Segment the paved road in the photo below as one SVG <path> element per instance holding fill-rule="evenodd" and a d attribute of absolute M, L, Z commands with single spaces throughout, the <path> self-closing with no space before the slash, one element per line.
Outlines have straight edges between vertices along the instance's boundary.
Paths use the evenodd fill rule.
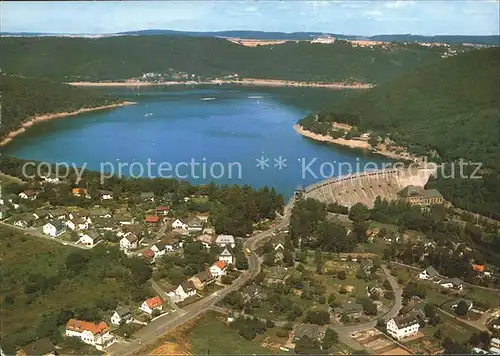
<path fill-rule="evenodd" d="M 249 268 L 231 285 L 185 307 L 181 311 L 177 310 L 176 311 L 156 319 L 134 334 L 135 339 L 129 342 L 122 342 L 111 345 L 107 350 L 108 354 L 113 355 L 127 356 L 137 354 L 140 349 L 145 345 L 152 344 L 160 337 L 170 330 L 181 325 L 203 313 L 213 307 L 230 293 L 243 287 L 245 284 L 258 275 L 261 269 L 261 262 L 259 257 L 255 251 L 258 246 L 273 236 L 273 231 L 284 228 L 288 226 L 292 207 L 294 202 L 293 197 L 285 207 L 282 221 L 272 228 L 248 238 L 244 243 L 243 248 L 252 250 L 250 256 L 247 256 Z"/>
<path fill-rule="evenodd" d="M 70 246 L 86 250 L 91 249 L 91 248 L 86 246 L 73 243 L 49 236 L 39 232 L 38 230 L 34 229 L 26 229 L 6 223 L 7 222 L 0 221 L 0 225 L 6 226 L 6 227 L 17 230 L 26 234 L 32 236 L 39 238 L 42 238 L 51 241 L 60 243 L 64 245 Z"/>
<path fill-rule="evenodd" d="M 464 285 L 469 286 L 473 288 L 476 288 L 488 291 L 495 292 L 500 292 L 500 289 L 482 286 L 465 282 L 463 282 Z M 392 261 L 391 264 L 394 264 L 405 267 L 421 272 L 424 269 L 422 268 L 416 267 L 414 266 L 401 263 Z M 444 278 L 448 278 L 448 277 L 440 275 L 437 276 Z"/>
<path fill-rule="evenodd" d="M 350 338 L 349 334 L 372 328 L 376 325 L 377 321 L 376 320 L 359 324 L 346 326 L 342 325 L 328 325 L 328 327 L 335 330 L 339 335 L 339 340 L 353 349 L 363 349 L 362 345 L 361 345 L 354 340 Z M 394 277 L 390 273 L 386 266 L 381 266 L 388 279 L 394 291 L 395 297 L 394 303 L 390 310 L 380 317 L 388 320 L 398 315 L 400 309 L 402 304 L 402 290 Z M 214 306 L 209 309 L 226 314 L 231 311 L 228 309 Z M 288 322 L 273 320 L 277 326 L 283 326 Z M 237 316 L 243 313 L 234 313 Z M 254 316 L 250 315 L 248 316 L 252 317 Z"/>

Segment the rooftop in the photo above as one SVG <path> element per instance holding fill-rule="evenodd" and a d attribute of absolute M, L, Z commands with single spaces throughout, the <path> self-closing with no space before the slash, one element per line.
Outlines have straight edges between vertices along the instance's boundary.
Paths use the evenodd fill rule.
<path fill-rule="evenodd" d="M 97 324 L 91 322 L 83 321 L 75 319 L 70 319 L 67 324 L 66 329 L 77 332 L 89 331 L 93 333 L 94 335 L 107 333 L 109 331 L 108 327 L 106 323 L 102 321 Z"/>

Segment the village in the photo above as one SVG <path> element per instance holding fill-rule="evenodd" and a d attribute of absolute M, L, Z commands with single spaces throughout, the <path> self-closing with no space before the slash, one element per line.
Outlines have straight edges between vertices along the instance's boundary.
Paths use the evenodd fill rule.
<path fill-rule="evenodd" d="M 434 353 L 442 349 L 439 340 L 445 335 L 466 338 L 475 333 L 489 331 L 497 334 L 500 327 L 500 306 L 494 304 L 494 294 L 488 305 L 478 301 L 478 290 L 459 279 L 440 275 L 432 265 L 422 270 L 396 263 L 384 264 L 377 252 L 380 245 L 389 246 L 407 240 L 399 234 L 392 235 L 383 229 L 372 227 L 362 252 L 334 253 L 304 248 L 294 248 L 287 229 L 274 231 L 271 239 L 258 248 L 263 267 L 257 277 L 240 289 L 233 291 L 213 309 L 225 317 L 224 323 L 244 334 L 256 329 L 252 323 L 267 323 L 269 330 L 279 330 L 261 341 L 263 346 L 281 352 L 297 351 L 310 352 L 326 349 L 350 353 L 359 345 L 378 354 L 427 352 Z M 39 182 L 31 183 L 17 194 L 4 194 L 1 201 L 2 223 L 34 236 L 84 250 L 91 250 L 102 245 L 118 248 L 127 256 L 145 261 L 153 268 L 151 284 L 155 293 L 136 304 L 119 305 L 100 322 L 72 318 L 66 323 L 64 336 L 76 338 L 100 351 L 109 350 L 116 343 L 123 343 L 135 332 L 159 318 L 166 318 L 201 299 L 216 295 L 245 272 L 249 252 L 242 249 L 244 238 L 226 234 L 217 234 L 210 218 L 210 214 L 182 209 L 192 203 L 203 204 L 207 197 L 197 194 L 176 199 L 171 195 L 159 196 L 152 191 L 144 191 L 132 198 L 117 198 L 112 190 L 98 190 L 91 193 L 87 188 L 65 186 L 57 177 L 42 176 Z M 85 206 L 51 206 L 45 198 L 44 192 L 55 187 L 69 189 L 68 194 L 79 201 L 93 201 Z M 498 339 L 492 337 L 490 342 L 476 347 L 476 352 L 495 354 L 498 350 Z M 470 269 L 486 278 L 492 278 L 492 272 L 480 264 L 472 264 Z M 189 274 L 192 259 L 203 260 L 204 270 Z M 50 340 L 40 339 L 24 348 L 50 347 Z M 332 214 L 331 218 L 351 229 L 351 223 L 339 214 Z M 258 339 L 258 331 L 248 335 L 250 340 Z M 425 247 L 434 248 L 433 242 L 427 242 Z M 272 227 L 277 221 L 269 221 L 266 226 Z"/>

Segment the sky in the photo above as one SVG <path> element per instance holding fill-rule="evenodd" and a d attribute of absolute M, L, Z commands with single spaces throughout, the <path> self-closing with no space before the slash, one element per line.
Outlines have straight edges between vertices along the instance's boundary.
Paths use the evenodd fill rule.
<path fill-rule="evenodd" d="M 188 31 L 251 30 L 290 32 L 319 32 L 369 36 L 379 34 L 400 34 L 439 35 L 449 34 L 474 35 L 499 35 L 499 22 L 500 0 L 478 0 L 465 1 L 451 0 L 358 1 L 354 0 L 316 1 L 279 0 L 265 1 L 215 1 L 200 0 L 196 1 L 130 1 L 110 2 L 106 1 L 20 2 L 1 2 L 1 32 L 40 32 L 78 34 L 98 34 L 147 29 L 166 29 Z"/>

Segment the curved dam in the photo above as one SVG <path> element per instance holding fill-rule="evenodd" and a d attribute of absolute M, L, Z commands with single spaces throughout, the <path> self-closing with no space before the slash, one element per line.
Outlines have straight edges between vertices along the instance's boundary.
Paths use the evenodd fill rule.
<path fill-rule="evenodd" d="M 401 190 L 410 185 L 424 187 L 431 175 L 436 173 L 437 167 L 431 168 L 413 168 L 391 169 L 364 172 L 340 177 L 333 178 L 305 187 L 304 198 L 312 198 L 327 203 L 337 203 L 349 207 L 357 203 L 361 203 L 369 207 L 373 207 L 374 201 L 378 196 L 389 201 L 396 199 Z"/>

